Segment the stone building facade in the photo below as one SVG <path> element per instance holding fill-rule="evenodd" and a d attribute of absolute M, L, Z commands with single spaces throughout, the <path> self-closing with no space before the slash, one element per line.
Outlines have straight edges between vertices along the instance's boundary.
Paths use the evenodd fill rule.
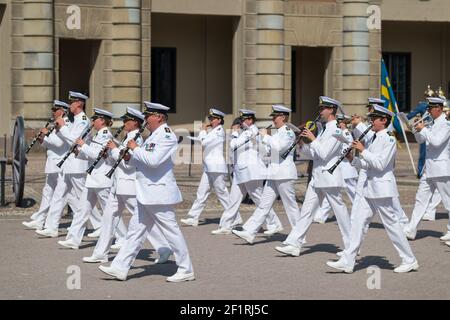
<path fill-rule="evenodd" d="M 28 128 L 38 128 L 49 116 L 49 107 L 54 99 L 66 100 L 69 88 L 89 93 L 88 114 L 95 105 L 110 110 L 119 117 L 127 106 L 141 107 L 143 99 L 166 103 L 175 110 L 170 116 L 170 124 L 192 130 L 194 120 L 203 120 L 208 108 L 215 106 L 230 114 L 228 124 L 242 106 L 256 110 L 259 118 L 266 121 L 272 104 L 282 103 L 294 108 L 292 122 L 297 123 L 315 118 L 318 95 L 327 95 L 343 101 L 347 113 L 362 113 L 368 96 L 380 96 L 380 61 L 383 54 L 387 60 L 394 84 L 401 94 L 400 102 L 404 110 L 409 110 L 421 97 L 426 84 L 441 86 L 447 91 L 450 78 L 449 48 L 450 44 L 450 4 L 445 0 L 162 0 L 0 0 L 0 111 L 0 134 L 9 133 L 15 117 L 23 114 Z M 382 24 L 377 28 L 377 6 L 380 8 Z"/>

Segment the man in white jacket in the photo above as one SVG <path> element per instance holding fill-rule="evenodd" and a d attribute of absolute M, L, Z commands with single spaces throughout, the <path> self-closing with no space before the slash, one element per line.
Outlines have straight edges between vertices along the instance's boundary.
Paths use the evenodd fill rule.
<path fill-rule="evenodd" d="M 394 177 L 394 171 L 396 151 L 396 139 L 389 134 L 387 129 L 394 115 L 390 110 L 378 105 L 373 105 L 374 109 L 370 114 L 373 125 L 372 129 L 374 133 L 369 147 L 365 148 L 361 142 L 357 141 L 353 142 L 353 148 L 359 151 L 361 157 L 354 157 L 350 152 L 348 158 L 355 167 L 366 171 L 367 178 L 364 184 L 362 192 L 366 201 L 360 201 L 358 205 L 360 209 L 352 218 L 350 242 L 346 246 L 342 257 L 337 261 L 333 262 L 329 261 L 327 265 L 335 269 L 352 274 L 357 254 L 364 238 L 364 231 L 374 214 L 378 213 L 390 239 L 402 260 L 401 265 L 393 270 L 397 273 L 404 273 L 414 270 L 418 270 L 419 266 L 406 238 L 403 233 L 399 217 L 394 207 L 393 202 L 394 197 L 399 197 Z"/>
<path fill-rule="evenodd" d="M 430 200 L 436 189 L 438 190 L 445 208 L 450 213 L 450 123 L 443 112 L 445 100 L 437 97 L 427 97 L 428 105 L 428 111 L 434 120 L 432 125 L 429 129 L 422 123 L 417 123 L 415 137 L 418 143 L 426 143 L 426 156 L 423 176 L 425 176 L 423 183 L 429 188 L 429 192 L 424 192 L 421 186 L 416 195 L 416 202 L 409 225 L 404 228 L 405 233 L 409 239 L 414 239 L 416 235 L 418 225 L 425 213 Z M 439 238 L 443 241 L 450 241 L 450 221 L 448 222 L 446 234 Z"/>
<path fill-rule="evenodd" d="M 117 167 L 112 177 L 113 183 L 102 219 L 102 231 L 95 247 L 92 255 L 88 257 L 84 257 L 83 261 L 89 263 L 104 263 L 108 261 L 109 249 L 120 249 L 124 243 L 126 238 L 116 239 L 115 245 L 111 246 L 114 232 L 117 227 L 126 229 L 121 218 L 123 210 L 126 208 L 133 215 L 137 206 L 135 181 L 136 179 L 136 167 L 128 165 L 125 161 L 121 161 Z M 142 127 L 145 119 L 143 114 L 138 110 L 128 107 L 126 114 L 121 117 L 124 123 L 124 131 L 128 133 L 119 147 L 115 142 L 111 140 L 107 143 L 111 153 L 111 157 L 115 162 L 119 160 L 120 153 L 125 147 L 130 140 L 135 140 L 138 145 L 142 145 L 143 141 L 141 134 Z M 155 262 L 158 263 L 165 263 L 172 253 L 168 244 L 158 226 L 155 225 L 147 235 L 148 239 L 159 255 Z"/>
<path fill-rule="evenodd" d="M 248 193 L 253 202 L 258 206 L 261 201 L 264 180 L 267 178 L 267 169 L 258 152 L 258 147 L 261 140 L 258 129 L 255 124 L 256 121 L 255 112 L 251 110 L 240 109 L 240 116 L 241 124 L 236 125 L 233 129 L 231 142 L 229 146 L 234 158 L 234 174 L 230 194 L 230 206 L 222 215 L 219 229 L 212 231 L 212 234 L 231 234 L 233 222 L 242 220 L 239 213 L 239 207 L 246 193 Z M 272 207 L 265 221 L 268 229 L 264 233 L 267 235 L 272 235 L 283 230 L 281 222 Z M 240 133 L 241 127 L 243 129 Z"/>
<path fill-rule="evenodd" d="M 224 154 L 224 147 L 226 136 L 223 126 L 225 113 L 211 107 L 208 118 L 210 122 L 209 124 L 204 124 L 197 139 L 201 142 L 203 149 L 203 173 L 197 191 L 197 196 L 188 213 L 188 218 L 179 220 L 186 225 L 198 226 L 199 218 L 206 204 L 207 199 L 213 189 L 217 196 L 224 210 L 228 210 L 230 198 L 225 179 L 228 169 Z M 238 217 L 231 223 L 234 225 L 243 221 Z M 208 132 L 207 130 L 208 126 L 212 129 Z"/>
<path fill-rule="evenodd" d="M 275 134 L 271 135 L 267 135 L 267 129 L 261 129 L 260 134 L 262 137 L 262 141 L 266 148 L 270 153 L 270 162 L 268 169 L 267 180 L 260 198 L 261 199 L 256 209 L 252 215 L 244 225 L 242 231 L 234 230 L 232 232 L 252 245 L 258 231 L 266 219 L 270 216 L 273 204 L 279 194 L 282 201 L 289 221 L 292 228 L 298 219 L 300 213 L 295 194 L 295 182 L 298 178 L 297 171 L 293 158 L 294 148 L 287 154 L 286 158 L 281 157 L 296 141 L 295 133 L 286 124 L 288 121 L 291 109 L 281 105 L 273 105 L 271 115 L 273 120 L 274 126 L 277 130 Z"/>
<path fill-rule="evenodd" d="M 69 148 L 69 145 L 56 135 L 54 128 L 50 134 L 48 128 L 41 128 L 40 135 L 38 140 L 42 147 L 47 148 L 47 158 L 45 168 L 45 172 L 46 178 L 44 186 L 42 190 L 42 197 L 40 206 L 38 211 L 33 214 L 30 222 L 22 222 L 25 226 L 32 229 L 41 230 L 44 226 L 48 211 L 51 205 L 54 192 L 57 186 L 58 176 L 63 172 L 56 164 L 60 161 Z M 64 117 L 69 108 L 69 104 L 55 99 L 52 108 L 52 114 L 54 120 Z M 66 117 L 66 122 L 70 121 Z"/>
<path fill-rule="evenodd" d="M 131 166 L 136 166 L 136 191 L 137 205 L 136 212 L 130 220 L 126 241 L 109 267 L 99 266 L 100 270 L 122 281 L 126 280 L 128 272 L 141 248 L 146 232 L 151 233 L 151 229 L 158 225 L 174 254 L 178 268 L 176 274 L 165 279 L 170 282 L 190 281 L 196 279 L 186 243 L 176 220 L 174 206 L 182 201 L 182 195 L 177 185 L 173 170 L 174 163 L 173 159 L 178 147 L 177 138 L 166 122 L 168 115 L 169 108 L 163 105 L 155 103 L 146 103 L 146 109 L 144 113 L 146 117 L 147 127 L 151 133 L 142 146 L 138 146 L 135 140 L 130 140 L 127 145 L 133 151 L 132 155 L 128 154 L 124 159 Z"/>
<path fill-rule="evenodd" d="M 110 189 L 113 182 L 104 175 L 111 169 L 111 160 L 103 158 L 93 170 L 86 178 L 85 183 L 85 187 L 80 198 L 83 208 L 80 212 L 75 212 L 66 240 L 57 242 L 62 246 L 74 249 L 78 249 L 82 241 L 85 229 L 93 208 L 99 203 L 103 211 L 105 211 Z M 78 138 L 75 143 L 80 147 L 75 151 L 78 159 L 85 159 L 89 161 L 89 165 L 92 164 L 106 144 L 112 137 L 109 127 L 112 125 L 113 114 L 108 111 L 94 107 L 94 114 L 92 118 L 93 126 L 97 132 L 93 138 L 85 139 Z M 122 230 L 122 235 L 125 236 L 125 230 Z"/>

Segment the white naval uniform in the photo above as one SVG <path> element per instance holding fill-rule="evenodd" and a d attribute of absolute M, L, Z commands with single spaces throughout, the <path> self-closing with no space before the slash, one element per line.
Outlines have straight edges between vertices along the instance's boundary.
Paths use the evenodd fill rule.
<path fill-rule="evenodd" d="M 346 187 L 345 190 L 352 204 L 356 195 L 356 189 L 358 177 L 358 171 L 349 162 L 346 158 L 338 165 L 342 167 L 341 168 Z M 324 199 L 318 211 L 315 214 L 313 219 L 321 221 L 326 221 L 328 218 L 332 209 L 328 201 Z M 343 128 L 342 133 L 345 137 L 350 143 L 354 140 L 349 130 Z M 342 147 L 342 152 L 348 146 L 344 145 Z"/>
<path fill-rule="evenodd" d="M 247 130 L 243 130 L 240 135 L 238 132 L 233 132 L 230 144 L 230 149 L 234 156 L 234 173 L 233 180 L 230 192 L 230 207 L 223 214 L 220 221 L 220 227 L 228 229 L 231 229 L 233 222 L 240 220 L 239 207 L 247 192 L 257 207 L 261 201 L 261 197 L 263 190 L 263 182 L 267 177 L 267 169 L 258 153 L 258 144 L 260 141 L 259 131 L 256 125 L 252 125 Z M 265 220 L 268 231 L 282 228 L 281 222 L 272 207 Z"/>
<path fill-rule="evenodd" d="M 47 156 L 45 168 L 45 173 L 46 177 L 45 184 L 42 190 L 42 197 L 40 206 L 38 211 L 31 216 L 31 219 L 37 222 L 40 226 L 44 226 L 48 211 L 52 203 L 52 199 L 54 192 L 57 187 L 58 177 L 62 173 L 62 169 L 56 166 L 57 164 L 62 158 L 69 148 L 69 145 L 56 135 L 56 131 L 54 130 L 49 135 L 44 137 L 41 146 L 47 149 Z M 66 117 L 65 119 L 66 123 L 70 122 Z"/>
<path fill-rule="evenodd" d="M 325 127 L 314 141 L 309 144 L 305 144 L 300 151 L 313 160 L 312 178 L 308 186 L 299 219 L 296 223 L 295 226 L 285 241 L 284 244 L 300 247 L 312 222 L 313 215 L 324 199 L 328 200 L 335 214 L 343 240 L 345 246 L 349 243 L 350 235 L 350 218 L 348 212 L 341 195 L 341 189 L 346 187 L 342 173 L 342 169 L 339 165 L 331 175 L 327 170 L 337 161 L 341 153 L 342 145 L 332 134 L 341 134 L 341 129 L 337 128 L 337 120 L 333 120 L 326 123 Z"/>
<path fill-rule="evenodd" d="M 107 258 L 113 238 L 114 230 L 116 230 L 120 235 L 124 234 L 124 237 L 116 238 L 116 242 L 123 244 L 125 243 L 127 230 L 121 217 L 122 213 L 125 208 L 133 215 L 137 206 L 135 181 L 136 179 L 136 167 L 128 165 L 125 161 L 121 161 L 119 165 L 116 169 L 112 178 L 113 184 L 108 198 L 107 205 L 102 217 L 102 231 L 93 252 L 93 256 L 100 258 Z M 155 250 L 160 254 L 169 249 L 169 246 L 158 226 L 155 225 L 147 235 L 147 238 Z M 134 139 L 139 130 L 129 132 L 119 148 L 116 148 L 111 151 L 111 157 L 114 163 L 119 159 L 120 154 L 120 150 L 126 146 L 129 140 Z M 135 141 L 139 146 L 142 145 L 143 140 L 141 136 Z"/>
<path fill-rule="evenodd" d="M 275 200 L 279 194 L 289 221 L 292 228 L 296 222 L 300 213 L 295 194 L 295 182 L 298 178 L 296 166 L 293 159 L 294 148 L 284 160 L 281 156 L 291 145 L 296 139 L 294 132 L 285 125 L 283 125 L 271 136 L 266 134 L 262 140 L 265 146 L 267 151 L 270 151 L 270 161 L 267 173 L 267 180 L 260 198 L 260 202 L 256 209 L 252 215 L 243 226 L 243 229 L 254 237 L 264 222 L 271 212 Z"/>
<path fill-rule="evenodd" d="M 404 225 L 408 224 L 409 220 L 400 202 L 399 195 L 393 196 L 393 207 L 399 218 L 400 224 Z M 359 174 L 357 186 L 357 190 L 362 190 L 364 184 L 367 177 L 366 173 L 364 169 L 360 169 Z M 356 127 L 354 130 L 354 134 L 356 139 L 367 129 L 367 125 L 361 122 Z M 372 141 L 374 135 L 374 131 L 370 130 L 366 135 L 363 140 L 365 146 L 367 149 Z M 361 197 L 356 196 L 356 198 L 353 202 L 353 206 L 355 206 L 355 201 L 365 201 L 364 197 L 361 194 Z M 392 132 L 393 129 L 392 122 L 387 129 L 388 132 Z M 392 182 L 395 188 L 397 188 L 396 180 L 394 175 Z M 368 229 L 370 222 L 365 229 L 366 233 Z"/>
<path fill-rule="evenodd" d="M 88 161 L 76 158 L 74 154 L 71 154 L 62 166 L 62 174 L 59 173 L 57 185 L 52 198 L 52 202 L 50 206 L 45 224 L 45 228 L 53 231 L 57 231 L 62 214 L 67 202 L 68 202 L 73 211 L 73 214 L 80 213 L 83 209 L 83 203 L 80 201 L 82 193 L 85 188 L 86 172 L 88 165 Z M 65 126 L 56 131 L 56 135 L 64 141 L 70 148 L 89 126 L 89 120 L 83 111 L 74 116 L 74 122 L 66 122 Z M 92 213 L 93 219 L 90 221 L 95 229 L 100 227 L 101 216 L 95 208 Z"/>
<path fill-rule="evenodd" d="M 361 158 L 354 158 L 352 165 L 365 170 L 367 177 L 365 181 L 362 193 L 366 201 L 360 201 L 358 204 L 359 208 L 358 212 L 353 213 L 351 228 L 351 238 L 350 245 L 346 246 L 342 259 L 345 264 L 352 267 L 354 266 L 356 257 L 364 237 L 364 231 L 366 227 L 370 222 L 374 214 L 378 213 L 389 237 L 402 260 L 403 265 L 413 263 L 416 259 L 404 234 L 402 228 L 398 215 L 395 211 L 393 204 L 393 199 L 398 196 L 398 191 L 395 183 L 393 183 L 396 151 L 396 143 L 395 139 L 389 135 L 386 128 L 372 136 L 374 140 L 361 154 Z"/>
<path fill-rule="evenodd" d="M 112 182 L 106 175 L 111 168 L 112 162 L 110 158 L 102 158 L 98 163 L 91 173 L 87 175 L 84 189 L 80 201 L 84 204 L 83 209 L 80 214 L 75 213 L 68 233 L 66 239 L 71 241 L 77 245 L 81 244 L 87 222 L 92 211 L 98 202 L 103 211 L 106 212 L 106 206 Z M 80 147 L 78 157 L 80 159 L 87 159 L 90 166 L 97 157 L 102 149 L 113 136 L 107 127 L 102 127 L 92 139 L 87 139 L 85 144 Z"/>
<path fill-rule="evenodd" d="M 182 195 L 177 185 L 173 171 L 173 159 L 178 147 L 177 138 L 167 124 L 162 124 L 149 136 L 141 147 L 136 147 L 133 151 L 132 158 L 128 161 L 128 165 L 136 167 L 136 197 L 138 203 L 135 212 L 130 221 L 125 243 L 120 250 L 110 266 L 127 273 L 141 248 L 146 232 L 150 233 L 153 227 L 158 226 L 174 254 L 178 268 L 177 272 L 186 273 L 192 273 L 193 269 L 186 242 L 176 221 L 174 209 L 174 205 L 182 201 Z"/>
<path fill-rule="evenodd" d="M 203 173 L 197 191 L 196 199 L 193 203 L 191 208 L 188 213 L 189 218 L 192 218 L 198 220 L 206 204 L 207 199 L 213 188 L 223 208 L 227 210 L 229 206 L 230 197 L 225 180 L 225 176 L 228 172 L 227 164 L 223 155 L 225 139 L 225 134 L 223 126 L 219 125 L 208 132 L 205 130 L 200 131 L 198 138 L 204 148 L 203 155 Z"/>
<path fill-rule="evenodd" d="M 445 113 L 433 121 L 433 125 L 429 128 L 424 128 L 419 132 L 414 135 L 418 143 L 426 143 L 426 157 L 423 176 L 425 176 L 419 185 L 419 189 L 416 195 L 416 203 L 412 214 L 410 224 L 404 229 L 408 232 L 415 233 L 419 224 L 436 189 L 438 190 L 445 208 L 450 213 L 450 122 L 446 120 Z M 450 233 L 450 220 L 447 226 L 447 232 Z M 429 187 L 429 192 L 426 191 Z"/>

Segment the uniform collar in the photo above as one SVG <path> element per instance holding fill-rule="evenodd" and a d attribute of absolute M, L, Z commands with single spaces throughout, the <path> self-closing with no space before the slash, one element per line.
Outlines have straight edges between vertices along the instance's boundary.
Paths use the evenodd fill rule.
<path fill-rule="evenodd" d="M 380 131 L 375 133 L 375 134 L 377 137 L 382 135 L 384 134 L 388 134 L 388 131 L 386 127 L 385 129 L 384 129 Z"/>
<path fill-rule="evenodd" d="M 85 114 L 83 111 L 78 114 L 73 117 L 75 118 L 82 118 L 80 117 L 85 116 Z"/>
<path fill-rule="evenodd" d="M 445 113 L 442 113 L 439 117 L 434 120 L 435 124 L 437 121 L 438 123 L 443 122 L 447 122 Z"/>
<path fill-rule="evenodd" d="M 327 122 L 325 126 L 327 128 L 331 128 L 335 129 L 337 126 L 337 120 L 334 120 Z"/>
<path fill-rule="evenodd" d="M 129 134 L 126 135 L 131 135 L 136 134 L 139 130 L 140 129 L 136 129 L 134 130 L 133 130 L 127 133 Z"/>
<path fill-rule="evenodd" d="M 163 123 L 165 124 L 160 125 L 155 131 L 151 133 L 152 136 L 157 134 L 161 131 L 165 129 L 167 127 L 168 127 L 167 123 Z"/>

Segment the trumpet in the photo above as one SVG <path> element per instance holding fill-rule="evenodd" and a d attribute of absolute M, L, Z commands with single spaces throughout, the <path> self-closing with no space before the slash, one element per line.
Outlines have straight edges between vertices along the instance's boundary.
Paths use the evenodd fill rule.
<path fill-rule="evenodd" d="M 398 115 L 399 119 L 403 122 L 412 133 L 415 134 L 417 133 L 416 127 L 419 123 L 423 122 L 425 126 L 425 127 L 429 127 L 433 124 L 433 119 L 428 111 L 426 111 L 423 115 L 419 116 L 416 117 L 412 119 L 408 119 L 405 113 L 401 112 Z"/>
<path fill-rule="evenodd" d="M 68 151 L 63 158 L 57 165 L 60 168 L 71 154 L 75 151 L 78 145 L 75 142 Z M 92 129 L 94 125 L 93 124 L 81 135 L 80 139 L 84 139 L 89 133 Z"/>
<path fill-rule="evenodd" d="M 313 131 L 317 129 L 317 127 L 316 123 L 320 121 L 321 115 L 319 114 L 316 118 L 315 120 L 306 122 L 304 126 L 300 126 L 300 130 L 295 140 L 289 147 L 280 157 L 284 160 L 288 157 L 289 153 L 293 150 L 300 141 L 304 141 L 302 142 L 307 143 L 309 142 L 302 139 L 304 138 L 300 134 L 306 129 Z"/>
<path fill-rule="evenodd" d="M 343 150 L 341 155 L 333 166 L 326 170 L 331 174 L 333 174 L 333 173 L 338 166 L 352 150 L 352 146 L 350 145 Z M 360 136 L 356 141 L 361 141 L 368 133 L 372 128 L 373 126 L 372 122 L 367 128 Z"/>
<path fill-rule="evenodd" d="M 114 164 L 110 170 L 105 176 L 111 179 L 111 178 L 116 169 L 128 153 L 130 149 L 131 148 L 127 147 L 122 150 L 120 155 L 118 159 Z M 142 133 L 145 129 L 146 125 L 146 123 L 144 123 L 139 130 L 135 135 L 133 139 L 134 140 L 136 141 L 142 134 Z"/>
<path fill-rule="evenodd" d="M 25 152 L 27 155 L 29 152 L 35 144 L 40 137 L 41 136 L 41 132 L 39 131 L 40 132 L 36 134 L 34 138 L 30 144 L 27 148 Z M 52 118 L 50 118 L 45 125 L 44 128 L 46 128 L 55 120 Z"/>
<path fill-rule="evenodd" d="M 99 153 L 97 157 L 91 165 L 87 170 L 86 172 L 90 175 L 100 160 L 104 157 L 108 150 L 108 148 L 106 144 Z M 125 126 L 123 125 L 116 131 L 112 139 L 114 141 L 120 134 L 123 130 Z"/>

